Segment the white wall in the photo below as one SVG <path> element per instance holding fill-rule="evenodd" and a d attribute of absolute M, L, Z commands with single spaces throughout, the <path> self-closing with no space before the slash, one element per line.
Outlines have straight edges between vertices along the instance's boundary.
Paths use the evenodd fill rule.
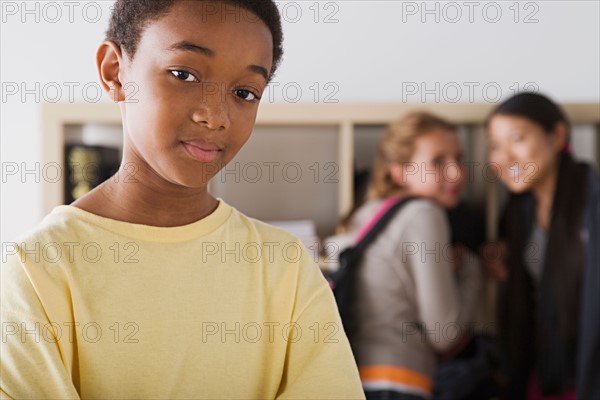
<path fill-rule="evenodd" d="M 316 100 L 360 101 L 487 101 L 494 102 L 528 83 L 558 100 L 566 102 L 600 102 L 600 50 L 599 3 L 595 1 L 477 2 L 414 2 L 361 0 L 357 1 L 280 1 L 285 21 L 285 58 L 270 93 L 263 101 L 283 101 L 296 99 L 296 88 L 302 91 L 299 101 L 315 101 L 316 87 L 320 89 Z M 42 122 L 40 118 L 40 102 L 57 96 L 51 85 L 63 88 L 58 100 L 69 102 L 69 82 L 78 83 L 74 90 L 74 100 L 84 100 L 83 85 L 97 83 L 94 56 L 107 25 L 111 1 L 85 2 L 17 2 L 3 1 L 0 34 L 0 60 L 2 87 L 1 120 L 1 152 L 3 173 L 15 163 L 34 169 L 41 156 Z M 2 176 L 1 211 L 2 241 L 10 240 L 38 223 L 41 218 L 40 200 L 41 192 L 36 173 L 24 176 Z M 22 97 L 21 84 L 37 93 Z M 20 93 L 8 95 L 16 83 Z M 424 7 L 435 12 L 431 14 L 422 14 Z M 434 90 L 423 98 L 423 89 Z M 93 87 L 86 96 L 94 98 Z M 523 22 L 529 16 L 530 23 Z"/>

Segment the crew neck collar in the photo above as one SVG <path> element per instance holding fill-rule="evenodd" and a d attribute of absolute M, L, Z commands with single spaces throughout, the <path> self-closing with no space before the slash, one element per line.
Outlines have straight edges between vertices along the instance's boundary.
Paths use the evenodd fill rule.
<path fill-rule="evenodd" d="M 176 242 L 189 240 L 203 236 L 212 232 L 222 225 L 230 216 L 233 209 L 221 199 L 216 199 L 219 201 L 216 209 L 209 215 L 199 220 L 186 225 L 171 227 L 159 227 L 140 224 L 136 224 L 100 216 L 71 205 L 62 205 L 54 208 L 51 215 L 56 216 L 63 214 L 99 227 L 120 235 L 140 240 L 159 242 Z"/>

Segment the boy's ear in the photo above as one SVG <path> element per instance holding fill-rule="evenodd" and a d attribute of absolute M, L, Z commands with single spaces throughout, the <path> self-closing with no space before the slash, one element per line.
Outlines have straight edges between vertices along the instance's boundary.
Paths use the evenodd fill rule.
<path fill-rule="evenodd" d="M 99 73 L 102 86 L 110 95 L 114 102 L 118 102 L 125 101 L 125 95 L 120 77 L 121 70 L 124 66 L 122 52 L 120 46 L 113 41 L 107 40 L 102 43 L 98 49 L 96 57 L 97 68 Z"/>

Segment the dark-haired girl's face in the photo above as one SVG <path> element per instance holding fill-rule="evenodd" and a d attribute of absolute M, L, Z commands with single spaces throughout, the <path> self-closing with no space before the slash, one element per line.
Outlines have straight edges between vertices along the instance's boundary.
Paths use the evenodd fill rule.
<path fill-rule="evenodd" d="M 541 126 L 530 120 L 518 116 L 496 115 L 491 120 L 488 127 L 489 149 L 489 160 L 491 164 L 488 170 L 490 177 L 494 170 L 512 193 L 521 193 L 535 189 L 537 185 L 544 184 L 557 165 L 558 161 L 558 155 L 564 144 L 561 137 L 554 133 L 547 133 Z"/>

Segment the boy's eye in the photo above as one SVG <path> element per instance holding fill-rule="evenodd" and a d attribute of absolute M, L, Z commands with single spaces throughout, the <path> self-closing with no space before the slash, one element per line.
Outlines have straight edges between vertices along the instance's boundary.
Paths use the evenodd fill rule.
<path fill-rule="evenodd" d="M 235 94 L 239 97 L 250 102 L 252 102 L 260 99 L 258 96 L 249 90 L 243 89 L 237 89 L 236 91 L 235 89 Z"/>
<path fill-rule="evenodd" d="M 192 82 L 198 82 L 198 79 L 192 74 L 186 71 L 178 70 L 172 70 L 171 73 L 178 79 L 183 81 Z"/>

